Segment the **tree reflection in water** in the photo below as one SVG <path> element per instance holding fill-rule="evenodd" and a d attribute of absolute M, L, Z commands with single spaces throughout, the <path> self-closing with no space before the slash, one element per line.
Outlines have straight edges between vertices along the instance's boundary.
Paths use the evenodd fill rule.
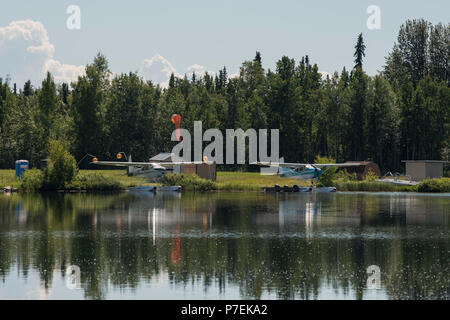
<path fill-rule="evenodd" d="M 449 233 L 450 197 L 407 194 L 372 194 L 360 193 L 304 194 L 219 193 L 207 194 L 145 194 L 122 193 L 106 195 L 81 194 L 49 195 L 0 195 L 0 288 L 3 292 L 15 283 L 14 279 L 40 278 L 36 290 L 51 290 L 54 279 L 64 278 L 68 265 L 78 265 L 81 270 L 81 286 L 85 298 L 94 299 L 107 298 L 112 291 L 119 290 L 124 297 L 142 290 L 199 291 L 210 297 L 226 297 L 232 286 L 238 288 L 240 297 L 249 298 L 311 299 L 325 297 L 361 299 L 372 296 L 366 285 L 367 277 L 366 270 L 369 265 L 378 265 L 381 270 L 381 288 L 377 296 L 392 299 L 449 299 Z M 61 289 L 60 298 L 69 293 Z M 172 298 L 170 294 L 158 298 Z"/>

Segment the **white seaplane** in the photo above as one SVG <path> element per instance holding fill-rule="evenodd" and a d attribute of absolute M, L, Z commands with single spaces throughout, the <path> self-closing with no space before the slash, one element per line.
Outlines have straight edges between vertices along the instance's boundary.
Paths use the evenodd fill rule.
<path fill-rule="evenodd" d="M 97 165 L 106 166 L 127 167 L 127 175 L 132 176 L 141 176 L 145 179 L 147 179 L 150 181 L 154 181 L 162 177 L 168 173 L 174 172 L 174 166 L 193 164 L 206 164 L 210 165 L 214 162 L 208 162 L 206 157 L 201 161 L 186 162 L 182 161 L 168 162 L 157 161 L 141 162 L 132 162 L 131 156 L 127 159 L 125 153 L 121 152 L 116 155 L 118 160 L 121 160 L 124 156 L 127 161 L 99 161 L 95 156 L 90 164 Z"/>

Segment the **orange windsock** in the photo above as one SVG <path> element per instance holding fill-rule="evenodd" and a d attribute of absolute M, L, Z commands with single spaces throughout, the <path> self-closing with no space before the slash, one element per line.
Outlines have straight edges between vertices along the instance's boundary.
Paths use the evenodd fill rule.
<path fill-rule="evenodd" d="M 177 140 L 180 141 L 180 132 L 181 116 L 178 114 L 173 114 L 171 118 L 172 123 L 174 123 L 176 130 Z"/>

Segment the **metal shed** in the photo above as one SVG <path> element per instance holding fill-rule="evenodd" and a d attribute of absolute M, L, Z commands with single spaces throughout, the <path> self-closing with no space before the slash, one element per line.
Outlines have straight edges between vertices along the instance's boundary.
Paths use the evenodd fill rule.
<path fill-rule="evenodd" d="M 412 181 L 418 181 L 430 178 L 441 178 L 443 175 L 443 168 L 446 161 L 434 160 L 402 160 L 406 165 L 406 176 L 410 176 Z"/>
<path fill-rule="evenodd" d="M 347 161 L 346 164 L 353 164 L 354 166 L 342 168 L 345 170 L 349 173 L 351 174 L 356 173 L 359 179 L 361 180 L 365 178 L 366 174 L 370 171 L 371 171 L 380 178 L 381 173 L 379 167 L 376 163 L 368 161 Z"/>

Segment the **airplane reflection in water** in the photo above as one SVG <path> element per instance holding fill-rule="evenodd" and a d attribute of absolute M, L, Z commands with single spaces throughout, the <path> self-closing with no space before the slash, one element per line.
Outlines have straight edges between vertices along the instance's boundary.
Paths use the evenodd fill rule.
<path fill-rule="evenodd" d="M 221 206 L 221 197 L 218 193 L 205 196 L 192 196 L 175 193 L 159 194 L 144 193 L 127 196 L 100 215 L 96 214 L 92 216 L 94 226 L 98 223 L 107 228 L 114 222 L 117 231 L 123 231 L 124 226 L 130 232 L 138 232 L 142 236 L 152 235 L 152 244 L 156 244 L 158 238 L 191 236 L 200 230 L 204 230 L 202 236 L 209 231 L 209 236 L 238 236 L 239 232 L 228 232 L 228 226 L 240 219 L 249 224 L 244 230 L 253 233 L 263 232 L 281 236 L 285 233 L 294 233 L 298 236 L 304 235 L 306 239 L 311 239 L 315 232 L 322 228 L 345 227 L 359 227 L 394 224 L 399 225 L 445 225 L 447 216 L 444 212 L 440 214 L 428 215 L 424 214 L 433 204 L 433 198 L 402 196 L 385 194 L 383 202 L 376 198 L 372 199 L 370 194 L 295 194 L 255 195 L 253 201 L 235 204 L 246 207 L 245 218 L 241 210 L 237 213 L 229 209 L 223 210 Z M 252 206 L 264 207 L 264 210 L 253 210 Z M 143 231 L 142 226 L 147 226 L 147 230 Z"/>
<path fill-rule="evenodd" d="M 114 222 L 118 231 L 125 229 L 136 232 L 136 228 L 141 229 L 145 218 L 148 234 L 152 234 L 152 242 L 155 246 L 158 236 L 163 238 L 179 236 L 194 230 L 198 231 L 218 233 L 214 236 L 227 236 L 227 220 L 238 218 L 234 212 L 220 210 L 220 198 L 210 197 L 202 199 L 204 201 L 183 201 L 182 195 L 175 193 L 160 194 L 144 193 L 133 195 L 132 200 L 127 203 L 126 218 L 120 206 L 107 213 L 103 213 L 100 217 L 96 217 L 104 228 Z M 255 230 L 249 231 L 267 231 L 276 232 L 291 231 L 293 227 L 305 230 L 309 238 L 314 226 L 320 224 L 320 220 L 322 204 L 322 199 L 318 199 L 316 193 L 276 199 L 279 206 L 274 207 L 272 198 L 266 203 L 262 203 L 268 207 L 262 212 L 255 213 L 251 219 L 255 222 Z M 319 195 L 320 198 L 327 197 L 327 195 Z M 214 224 L 215 216 L 219 216 Z M 253 215 L 251 211 L 247 214 Z"/>
<path fill-rule="evenodd" d="M 314 199 L 304 199 L 307 201 L 298 201 L 298 199 L 293 200 L 285 200 L 279 202 L 279 209 L 278 213 L 280 230 L 282 230 L 285 224 L 291 225 L 292 224 L 299 224 L 303 220 L 304 222 L 306 238 L 311 239 L 314 224 L 320 224 L 321 208 L 321 201 L 314 201 Z"/>

